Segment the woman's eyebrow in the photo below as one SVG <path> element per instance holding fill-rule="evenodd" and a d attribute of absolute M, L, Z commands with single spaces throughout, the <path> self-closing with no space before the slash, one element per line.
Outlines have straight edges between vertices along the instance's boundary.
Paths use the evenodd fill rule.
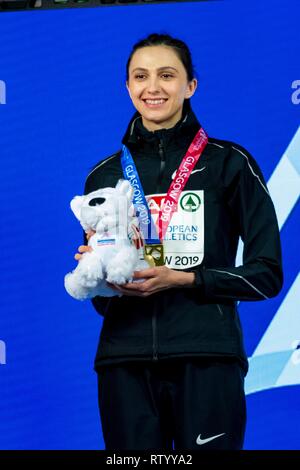
<path fill-rule="evenodd" d="M 162 66 L 164 67 L 159 67 L 157 70 L 159 71 L 167 69 L 171 69 L 177 72 L 177 69 L 171 66 Z M 136 70 L 147 71 L 148 71 L 148 69 L 141 67 L 136 67 L 136 68 L 132 70 L 132 73 L 136 71 Z"/>

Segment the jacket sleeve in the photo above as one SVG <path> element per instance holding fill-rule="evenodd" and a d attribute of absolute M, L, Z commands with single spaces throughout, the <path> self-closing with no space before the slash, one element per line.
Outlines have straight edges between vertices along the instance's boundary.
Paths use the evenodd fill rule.
<path fill-rule="evenodd" d="M 206 298 L 218 300 L 241 300 L 245 301 L 262 300 L 276 296 L 282 288 L 283 280 L 280 239 L 278 225 L 274 207 L 263 176 L 256 162 L 250 154 L 244 150 L 239 157 L 243 159 L 243 164 L 239 172 L 238 181 L 233 195 L 228 203 L 237 221 L 241 238 L 244 242 L 243 257 L 243 264 L 237 267 L 215 266 L 204 269 L 200 268 L 199 274 L 203 284 L 201 288 Z"/>

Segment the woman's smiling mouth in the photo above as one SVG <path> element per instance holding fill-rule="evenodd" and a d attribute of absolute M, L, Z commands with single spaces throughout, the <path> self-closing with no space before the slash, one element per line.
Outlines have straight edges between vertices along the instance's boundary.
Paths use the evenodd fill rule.
<path fill-rule="evenodd" d="M 167 100 L 167 99 L 162 98 L 159 98 L 155 99 L 143 99 L 143 101 L 146 105 L 148 107 L 153 108 L 162 106 Z"/>

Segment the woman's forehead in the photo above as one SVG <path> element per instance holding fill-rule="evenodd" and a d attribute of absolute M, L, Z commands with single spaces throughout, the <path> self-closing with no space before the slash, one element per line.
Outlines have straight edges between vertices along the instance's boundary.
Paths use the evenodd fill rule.
<path fill-rule="evenodd" d="M 137 50 L 133 55 L 131 60 L 130 67 L 133 70 L 138 67 L 146 69 L 155 69 L 171 67 L 178 69 L 182 65 L 180 59 L 172 48 L 167 46 L 148 46 Z"/>

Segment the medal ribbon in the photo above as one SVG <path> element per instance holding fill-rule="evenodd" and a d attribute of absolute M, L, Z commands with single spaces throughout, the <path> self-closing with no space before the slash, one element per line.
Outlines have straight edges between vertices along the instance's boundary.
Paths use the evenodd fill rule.
<path fill-rule="evenodd" d="M 157 236 L 157 231 L 151 215 L 136 167 L 129 149 L 124 144 L 122 148 L 121 161 L 124 177 L 130 182 L 134 189 L 134 195 L 133 202 L 138 212 L 138 216 L 140 221 L 141 229 L 147 244 L 162 243 L 169 224 L 174 212 L 176 211 L 180 196 L 188 180 L 190 175 L 207 145 L 208 137 L 203 128 L 200 128 L 193 140 L 184 156 L 168 191 L 162 208 L 158 217 L 158 227 L 159 233 Z"/>

